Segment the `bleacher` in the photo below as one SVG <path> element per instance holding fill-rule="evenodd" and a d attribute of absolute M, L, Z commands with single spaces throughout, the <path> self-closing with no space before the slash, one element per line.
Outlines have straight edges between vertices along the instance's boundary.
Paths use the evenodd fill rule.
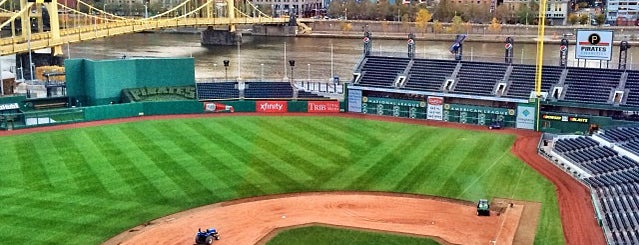
<path fill-rule="evenodd" d="M 564 156 L 575 165 L 592 174 L 592 176 L 581 179 L 590 186 L 592 191 L 596 193 L 601 213 L 600 217 L 604 220 L 608 241 L 613 244 L 639 244 L 639 163 L 626 156 L 621 156 L 615 151 L 608 147 L 599 145 L 597 141 L 589 137 L 558 139 L 554 146 L 554 151 Z M 616 129 L 609 129 L 598 135 L 603 139 L 614 144 L 625 144 L 636 141 L 639 134 L 638 128 L 618 128 Z"/>
<path fill-rule="evenodd" d="M 492 95 L 495 85 L 503 79 L 509 64 L 481 62 L 462 62 L 462 65 L 457 77 L 458 79 L 455 86 L 454 91 L 456 93 L 480 95 Z"/>
<path fill-rule="evenodd" d="M 245 98 L 259 99 L 260 98 L 280 98 L 284 99 L 293 97 L 293 88 L 290 83 L 286 82 L 247 82 L 245 86 L 244 95 Z"/>
<path fill-rule="evenodd" d="M 393 87 L 393 84 L 396 78 L 399 74 L 403 73 L 410 61 L 408 58 L 386 57 L 369 56 L 367 57 L 361 70 L 362 76 L 359 82 L 360 86 L 381 87 Z"/>
<path fill-rule="evenodd" d="M 619 70 L 605 69 L 599 69 L 596 73 L 592 73 L 592 69 L 576 67 L 569 67 L 565 82 L 568 87 L 564 99 L 566 101 L 577 102 L 602 103 L 608 103 L 610 96 L 612 90 L 618 87 L 623 71 Z"/>
<path fill-rule="evenodd" d="M 231 82 L 223 82 L 221 83 L 196 83 L 196 87 L 198 94 L 198 99 L 202 100 L 207 99 L 234 99 L 239 98 L 239 91 L 236 87 L 237 83 Z"/>
<path fill-rule="evenodd" d="M 509 77 L 511 82 L 504 97 L 523 98 L 529 98 L 531 92 L 535 90 L 536 67 L 531 65 L 513 64 L 513 68 Z M 562 71 L 562 67 L 552 66 L 544 66 L 542 69 L 542 82 L 541 91 L 548 92 L 553 84 L 557 84 L 560 80 Z"/>
<path fill-rule="evenodd" d="M 628 95 L 626 95 L 627 101 L 626 100 L 626 105 L 635 106 L 639 106 L 639 71 L 635 70 L 629 70 L 625 71 L 628 73 L 627 79 L 625 84 L 625 88 L 630 90 L 629 91 Z"/>
<path fill-rule="evenodd" d="M 419 59 L 416 59 L 413 64 L 410 70 L 408 80 L 405 85 L 405 88 L 415 90 L 435 92 L 439 92 L 443 90 L 441 88 L 444 83 L 453 73 L 457 65 L 457 61 L 447 60 Z"/>

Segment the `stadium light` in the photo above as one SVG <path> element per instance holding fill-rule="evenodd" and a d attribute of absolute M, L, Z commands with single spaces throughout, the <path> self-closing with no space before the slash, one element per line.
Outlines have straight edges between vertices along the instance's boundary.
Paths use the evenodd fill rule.
<path fill-rule="evenodd" d="M 290 82 L 292 83 L 294 80 L 294 75 L 293 71 L 294 73 L 295 60 L 290 60 L 288 61 L 291 69 L 291 77 Z"/>
<path fill-rule="evenodd" d="M 230 61 L 228 60 L 223 60 L 223 62 L 225 69 L 225 82 L 228 82 L 228 68 L 230 64 Z"/>

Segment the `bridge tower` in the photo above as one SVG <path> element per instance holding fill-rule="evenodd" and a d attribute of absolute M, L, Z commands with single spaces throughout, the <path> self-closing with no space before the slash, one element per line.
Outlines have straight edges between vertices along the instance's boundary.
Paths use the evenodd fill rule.
<path fill-rule="evenodd" d="M 44 16 L 42 13 L 42 5 L 45 6 L 48 13 L 49 22 L 50 24 L 51 38 L 54 43 L 60 39 L 60 34 L 58 14 L 57 0 L 38 1 L 36 0 L 20 0 L 20 10 L 30 6 L 35 5 L 37 16 Z M 32 11 L 23 11 L 20 17 L 21 21 L 22 34 L 20 35 L 25 39 L 29 39 L 32 32 L 30 15 Z M 52 55 L 57 56 L 62 55 L 62 49 L 60 44 L 56 46 L 52 47 Z M 43 18 L 39 18 L 37 25 L 39 32 L 43 32 Z"/>

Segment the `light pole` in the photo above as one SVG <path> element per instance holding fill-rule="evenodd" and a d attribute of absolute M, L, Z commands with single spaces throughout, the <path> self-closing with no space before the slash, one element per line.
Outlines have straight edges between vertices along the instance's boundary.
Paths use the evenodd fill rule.
<path fill-rule="evenodd" d="M 213 74 L 212 78 L 213 76 L 213 81 L 215 81 L 215 74 L 217 70 L 217 63 L 214 63 L 213 65 L 214 67 Z"/>
<path fill-rule="evenodd" d="M 307 65 L 307 82 L 310 82 L 310 67 L 311 67 L 310 63 L 308 64 Z"/>
<path fill-rule="evenodd" d="M 223 62 L 225 69 L 225 82 L 228 82 L 228 69 L 230 62 L 229 60 L 224 60 Z"/>
<path fill-rule="evenodd" d="M 262 64 L 264 63 L 260 64 L 261 70 L 260 75 L 260 79 L 263 83 L 264 79 L 264 64 Z"/>
<path fill-rule="evenodd" d="M 145 18 L 148 18 L 148 3 L 145 2 L 144 6 L 145 8 Z"/>
<path fill-rule="evenodd" d="M 291 76 L 290 83 L 293 83 L 294 81 L 294 75 L 293 71 L 294 73 L 295 60 L 289 60 L 289 64 L 291 69 Z"/>

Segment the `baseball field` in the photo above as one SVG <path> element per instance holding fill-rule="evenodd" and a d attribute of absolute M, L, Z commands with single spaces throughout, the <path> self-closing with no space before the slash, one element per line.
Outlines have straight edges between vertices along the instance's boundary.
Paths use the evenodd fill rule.
<path fill-rule="evenodd" d="M 21 244 L 27 239 L 32 243 L 58 244 L 98 244 L 127 229 L 165 215 L 216 202 L 260 195 L 314 191 L 347 190 L 380 191 L 425 194 L 474 201 L 480 198 L 502 197 L 543 203 L 535 238 L 535 244 L 563 244 L 564 239 L 555 190 L 551 183 L 512 154 L 510 150 L 515 139 L 512 135 L 347 118 L 325 117 L 280 117 L 236 116 L 143 121 L 0 137 L 0 207 L 0 240 L 7 244 Z"/>

